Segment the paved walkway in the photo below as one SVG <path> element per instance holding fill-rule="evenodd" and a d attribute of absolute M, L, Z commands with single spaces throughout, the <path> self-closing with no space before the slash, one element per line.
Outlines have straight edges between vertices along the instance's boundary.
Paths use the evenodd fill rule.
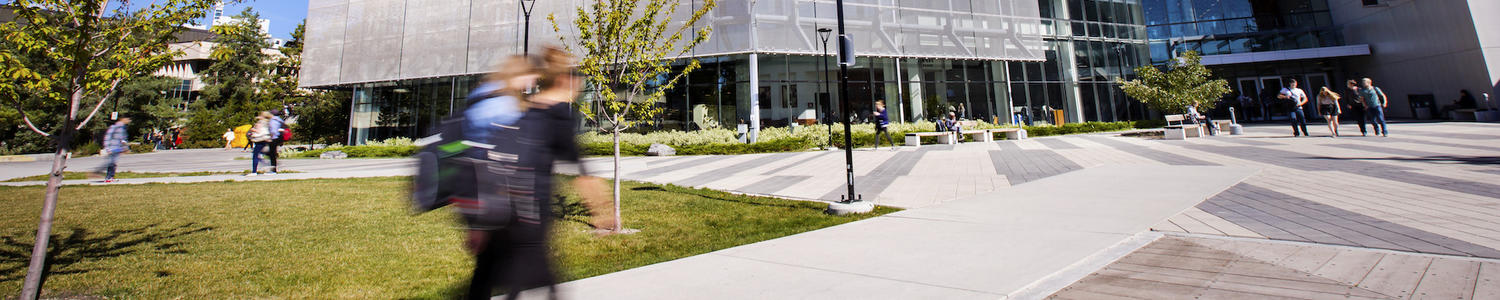
<path fill-rule="evenodd" d="M 1007 297 L 1127 240 L 1153 225 L 1235 184 L 1257 170 L 1234 167 L 1133 166 L 1092 168 L 1039 180 L 1000 192 L 992 192 L 806 233 L 567 283 L 560 287 L 567 298 L 590 299 L 991 299 Z M 1151 183 L 1159 178 L 1174 178 L 1184 186 L 1165 190 Z"/>

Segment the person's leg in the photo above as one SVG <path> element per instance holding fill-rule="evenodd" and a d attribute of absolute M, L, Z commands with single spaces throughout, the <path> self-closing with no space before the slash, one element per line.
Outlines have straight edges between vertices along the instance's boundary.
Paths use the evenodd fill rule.
<path fill-rule="evenodd" d="M 1300 136 L 1301 133 L 1298 126 L 1299 116 L 1298 116 L 1301 112 L 1301 110 L 1293 109 L 1289 115 L 1290 120 L 1292 129 L 1293 129 L 1294 137 Z"/>
<path fill-rule="evenodd" d="M 1304 109 L 1298 108 L 1298 125 L 1301 131 L 1304 136 L 1310 136 L 1310 132 L 1307 127 L 1307 115 Z"/>
<path fill-rule="evenodd" d="M 1377 107 L 1375 114 L 1376 122 L 1378 122 L 1380 127 L 1379 133 L 1383 136 L 1388 136 L 1388 125 L 1385 117 L 1383 108 Z"/>
<path fill-rule="evenodd" d="M 1379 135 L 1381 131 L 1380 124 L 1375 118 L 1377 114 L 1376 111 L 1377 108 L 1367 108 L 1365 111 L 1365 119 L 1367 119 L 1371 129 L 1370 131 L 1375 134 Z"/>
<path fill-rule="evenodd" d="M 279 162 L 278 163 L 279 155 L 279 148 L 282 143 L 281 141 L 278 140 L 270 142 L 268 156 L 271 167 L 271 172 L 275 174 L 278 170 Z"/>
<path fill-rule="evenodd" d="M 477 300 L 482 299 L 487 300 L 491 298 L 495 281 L 495 273 L 500 270 L 496 268 L 506 257 L 502 254 L 504 246 L 494 242 L 495 239 L 499 238 L 497 232 L 490 232 L 489 237 L 484 243 L 484 249 L 475 255 L 475 264 L 469 287 L 465 299 L 473 299 Z"/>
<path fill-rule="evenodd" d="M 253 148 L 251 152 L 252 156 L 252 172 L 249 174 L 258 174 L 258 167 L 260 160 L 260 155 L 266 143 L 260 142 L 254 142 Z"/>
<path fill-rule="evenodd" d="M 112 152 L 107 156 L 106 161 L 106 168 L 105 181 L 112 180 L 115 175 L 117 166 L 118 158 L 120 154 L 119 152 Z"/>

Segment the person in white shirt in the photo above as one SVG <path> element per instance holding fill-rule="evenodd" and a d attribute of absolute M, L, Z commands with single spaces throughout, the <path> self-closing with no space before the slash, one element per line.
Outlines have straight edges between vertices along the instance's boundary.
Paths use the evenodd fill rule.
<path fill-rule="evenodd" d="M 1290 100 L 1295 105 L 1291 112 L 1291 118 L 1294 137 L 1306 135 L 1310 136 L 1306 124 L 1306 116 L 1302 108 L 1308 101 L 1306 94 L 1302 89 L 1298 88 L 1298 82 L 1294 79 L 1289 79 L 1287 87 L 1281 90 L 1278 99 Z"/>
<path fill-rule="evenodd" d="M 225 150 L 229 150 L 233 148 L 233 142 L 237 135 L 234 132 L 232 128 L 230 128 L 221 136 L 226 142 Z"/>

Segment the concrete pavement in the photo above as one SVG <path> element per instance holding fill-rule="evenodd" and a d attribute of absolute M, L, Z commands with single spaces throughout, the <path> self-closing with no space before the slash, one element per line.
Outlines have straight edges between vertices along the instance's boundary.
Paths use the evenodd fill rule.
<path fill-rule="evenodd" d="M 561 286 L 563 295 L 577 299 L 899 299 L 925 298 L 958 299 L 991 299 L 1008 297 L 1126 240 L 1252 175 L 1256 169 L 1232 167 L 1145 166 L 1092 168 L 1031 182 L 1002 191 L 987 193 L 838 226 L 645 267 L 570 282 Z M 1173 179 L 1174 186 L 1157 184 L 1161 179 Z"/>

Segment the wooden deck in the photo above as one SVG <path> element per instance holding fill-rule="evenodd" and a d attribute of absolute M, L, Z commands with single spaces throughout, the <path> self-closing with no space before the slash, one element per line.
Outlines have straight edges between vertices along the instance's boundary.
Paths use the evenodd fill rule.
<path fill-rule="evenodd" d="M 1303 243 L 1278 242 L 1250 239 L 1214 238 L 1171 235 L 1160 239 L 1092 274 L 1049 297 L 1049 299 L 1500 299 L 1500 260 L 1407 253 Z"/>

